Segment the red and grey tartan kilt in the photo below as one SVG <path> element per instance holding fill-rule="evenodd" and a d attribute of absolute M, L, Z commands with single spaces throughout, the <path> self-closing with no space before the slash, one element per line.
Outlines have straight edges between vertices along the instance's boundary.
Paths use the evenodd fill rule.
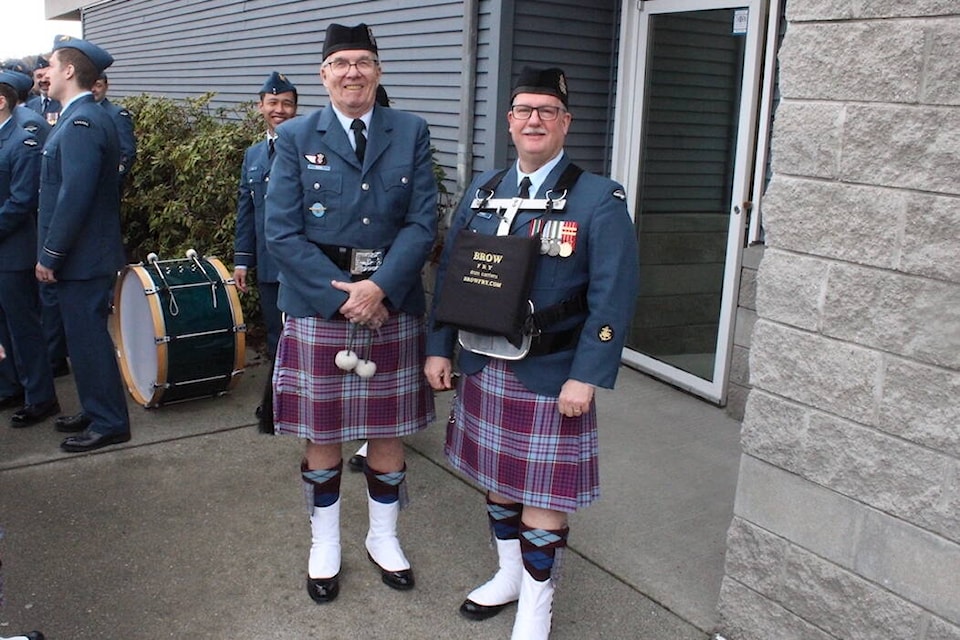
<path fill-rule="evenodd" d="M 491 359 L 479 373 L 462 377 L 447 430 L 445 452 L 450 463 L 462 473 L 476 481 L 483 488 L 526 505 L 566 512 L 573 512 L 594 502 L 599 497 L 598 440 L 595 402 L 586 414 L 572 418 L 562 415 L 557 409 L 557 398 L 532 393 L 518 380 L 503 361 Z"/>
<path fill-rule="evenodd" d="M 295 435 L 318 444 L 331 444 L 353 440 L 401 437 L 422 430 L 435 418 L 433 396 L 422 370 L 425 350 L 424 323 L 422 318 L 401 313 L 392 315 L 374 335 L 370 357 L 377 367 L 374 377 L 363 379 L 355 373 L 341 370 L 334 364 L 337 352 L 346 348 L 350 323 L 341 317 L 331 320 L 318 317 L 286 318 L 279 343 L 273 379 L 275 429 L 277 433 Z M 370 330 L 357 326 L 353 349 L 361 358 L 365 357 Z"/>

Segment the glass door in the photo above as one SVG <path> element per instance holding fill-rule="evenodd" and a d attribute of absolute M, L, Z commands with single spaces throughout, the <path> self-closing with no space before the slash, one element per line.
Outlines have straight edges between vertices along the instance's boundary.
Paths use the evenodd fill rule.
<path fill-rule="evenodd" d="M 641 261 L 639 298 L 623 361 L 720 404 L 725 403 L 743 246 L 747 222 L 755 151 L 757 101 L 766 15 L 766 0 L 648 0 L 625 3 L 621 50 L 614 174 L 624 182 L 634 216 Z"/>

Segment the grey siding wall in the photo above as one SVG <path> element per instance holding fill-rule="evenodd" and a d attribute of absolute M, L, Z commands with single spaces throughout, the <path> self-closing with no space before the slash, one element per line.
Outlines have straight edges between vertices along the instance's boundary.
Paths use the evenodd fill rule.
<path fill-rule="evenodd" d="M 787 0 L 788 25 L 781 54 L 781 100 L 774 125 L 772 178 L 764 204 L 767 245 L 756 276 L 756 321 L 750 353 L 750 384 L 741 438 L 743 450 L 719 607 L 726 637 L 732 640 L 850 640 L 883 638 L 943 640 L 960 638 L 960 430 L 960 261 L 960 143 L 960 15 L 955 2 L 819 2 Z"/>
<path fill-rule="evenodd" d="M 326 104 L 327 98 L 318 74 L 324 31 L 330 22 L 353 24 L 366 21 L 374 30 L 384 68 L 383 82 L 395 107 L 417 113 L 428 119 L 439 159 L 453 178 L 458 127 L 462 26 L 462 0 L 335 2 L 320 0 L 209 0 L 185 2 L 181 0 L 112 0 L 83 10 L 84 36 L 106 47 L 117 59 L 110 71 L 112 97 L 145 93 L 179 98 L 199 96 L 209 91 L 216 92 L 215 104 L 233 104 L 256 99 L 259 86 L 272 70 L 282 71 L 298 86 L 302 114 Z"/>

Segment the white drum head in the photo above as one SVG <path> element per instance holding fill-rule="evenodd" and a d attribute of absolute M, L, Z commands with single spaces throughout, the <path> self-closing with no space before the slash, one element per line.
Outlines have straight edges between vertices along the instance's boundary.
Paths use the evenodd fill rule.
<path fill-rule="evenodd" d="M 142 281 L 136 272 L 137 267 L 127 269 L 121 281 L 120 302 L 119 315 L 120 338 L 122 346 L 122 353 L 129 376 L 127 382 L 139 396 L 137 400 L 143 403 L 149 402 L 155 394 L 159 367 L 159 358 L 155 337 L 161 334 L 163 327 L 155 327 L 151 305 L 157 305 L 157 294 L 147 295 Z"/>

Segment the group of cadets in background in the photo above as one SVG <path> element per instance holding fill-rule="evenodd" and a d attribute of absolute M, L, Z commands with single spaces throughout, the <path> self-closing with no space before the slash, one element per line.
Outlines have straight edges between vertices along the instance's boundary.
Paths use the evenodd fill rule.
<path fill-rule="evenodd" d="M 114 161 L 93 150 L 95 137 L 53 134 L 67 125 L 56 127 L 64 106 L 59 99 L 65 95 L 62 86 L 57 96 L 49 94 L 52 53 L 26 59 L 0 62 L 0 92 L 3 96 L 3 108 L 0 112 L 0 158 L 6 178 L 0 186 L 0 325 L 0 344 L 5 344 L 8 357 L 0 362 L 0 409 L 16 409 L 11 418 L 11 427 L 25 427 L 42 422 L 61 411 L 52 378 L 70 374 L 67 338 L 57 290 L 71 291 L 76 282 L 88 283 L 92 280 L 76 250 L 52 258 L 64 283 L 37 281 L 38 250 L 46 238 L 38 236 L 38 219 L 43 215 L 39 190 L 47 166 L 54 167 L 58 182 L 55 186 L 60 197 L 47 198 L 47 218 L 63 222 L 73 214 L 58 211 L 70 196 L 70 180 L 85 175 L 103 160 Z M 119 201 L 124 181 L 137 155 L 132 113 L 106 99 L 108 80 L 105 70 L 113 59 L 99 47 L 80 39 L 58 36 L 53 49 L 69 49 L 80 56 L 78 66 L 87 65 L 88 76 L 68 100 L 72 127 L 78 132 L 100 134 L 117 144 L 116 176 L 107 176 L 118 184 L 110 209 L 119 216 Z M 84 433 L 95 419 L 85 412 L 56 419 L 56 430 L 66 433 Z M 98 108 L 95 114 L 106 113 L 106 119 L 84 117 L 87 102 Z M 82 225 L 76 229 L 93 240 L 98 233 Z M 117 429 L 129 433 L 128 420 L 118 418 Z M 61 171 L 63 164 L 80 160 L 83 166 Z M 78 349 L 85 350 L 90 342 L 84 339 Z M 123 389 L 108 394 L 123 398 Z M 74 250 L 82 239 L 69 241 Z M 98 413 L 98 401 L 93 400 L 93 412 Z M 74 369 L 79 358 L 73 353 Z M 99 371 L 93 378 L 103 380 Z"/>

